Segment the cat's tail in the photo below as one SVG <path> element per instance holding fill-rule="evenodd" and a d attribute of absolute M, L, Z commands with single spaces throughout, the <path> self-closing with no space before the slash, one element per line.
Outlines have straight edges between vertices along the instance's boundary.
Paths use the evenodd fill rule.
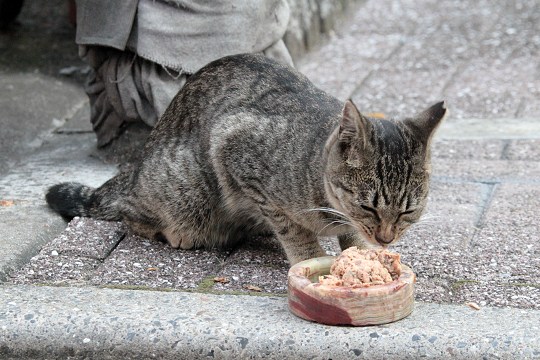
<path fill-rule="evenodd" d="M 122 191 L 122 187 L 121 174 L 111 179 L 97 189 L 78 183 L 72 182 L 60 183 L 49 188 L 45 196 L 47 202 L 50 207 L 64 217 L 71 218 L 78 216 L 83 217 L 90 217 L 102 220 L 106 220 L 117 221 L 121 220 L 121 216 L 118 205 L 118 199 Z"/>

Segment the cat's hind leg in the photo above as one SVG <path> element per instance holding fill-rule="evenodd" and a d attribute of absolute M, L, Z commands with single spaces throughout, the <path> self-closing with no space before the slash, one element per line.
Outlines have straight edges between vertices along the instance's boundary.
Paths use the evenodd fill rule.
<path fill-rule="evenodd" d="M 124 219 L 124 221 L 129 228 L 137 235 L 147 239 L 154 240 L 162 241 L 160 237 L 161 232 L 155 225 L 149 224 L 132 220 Z"/>
<path fill-rule="evenodd" d="M 192 249 L 196 247 L 194 240 L 193 242 L 193 237 L 183 233 L 172 227 L 167 227 L 162 233 L 165 238 L 170 245 L 174 248 L 179 248 L 185 250 Z"/>
<path fill-rule="evenodd" d="M 183 250 L 192 249 L 196 247 L 192 237 L 184 235 L 176 229 L 169 227 L 162 229 L 151 224 L 144 223 L 131 220 L 125 220 L 126 224 L 130 227 L 133 232 L 138 235 L 147 239 L 154 240 L 165 243 L 168 243 L 171 247 L 183 249 Z"/>

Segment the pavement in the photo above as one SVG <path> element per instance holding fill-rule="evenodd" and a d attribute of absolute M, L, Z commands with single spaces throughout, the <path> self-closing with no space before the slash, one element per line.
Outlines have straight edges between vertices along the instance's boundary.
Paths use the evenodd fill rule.
<path fill-rule="evenodd" d="M 234 249 L 181 251 L 134 236 L 121 224 L 82 218 L 67 223 L 47 208 L 42 197 L 47 187 L 61 181 L 78 181 L 97 186 L 118 171 L 107 155 L 95 149 L 95 138 L 88 122 L 88 103 L 81 84 L 87 67 L 77 58 L 72 29 L 65 18 L 52 16 L 33 2 L 21 13 L 19 28 L 0 36 L 0 235 L 0 358 L 206 358 L 420 358 L 451 358 L 518 359 L 540 358 L 540 221 L 540 10 L 538 1 L 435 1 L 397 2 L 386 0 L 367 0 L 346 18 L 324 44 L 301 59 L 296 66 L 319 86 L 342 100 L 351 97 L 362 112 L 407 117 L 444 98 L 451 114 L 433 142 L 433 177 L 427 214 L 394 248 L 417 275 L 415 310 L 409 317 L 392 324 L 360 328 L 324 326 L 299 319 L 288 312 L 286 300 L 286 276 L 289 265 L 274 238 L 256 238 Z M 335 239 L 322 239 L 324 248 L 332 255 L 338 252 Z M 464 305 L 473 302 L 480 310 Z"/>

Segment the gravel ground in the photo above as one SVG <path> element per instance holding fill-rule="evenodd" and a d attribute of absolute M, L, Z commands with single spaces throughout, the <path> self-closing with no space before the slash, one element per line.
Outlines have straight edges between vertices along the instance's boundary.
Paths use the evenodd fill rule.
<path fill-rule="evenodd" d="M 298 68 L 322 88 L 341 99 L 351 97 L 363 112 L 382 112 L 391 116 L 409 115 L 440 99 L 447 99 L 451 112 L 450 122 L 458 118 L 476 118 L 488 122 L 494 118 L 540 118 L 540 68 L 537 61 L 540 51 L 540 4 L 534 0 L 491 2 L 486 0 L 478 1 L 424 0 L 412 2 L 398 2 L 387 0 L 370 0 L 334 33 L 328 42 L 299 62 Z M 536 139 L 499 139 L 438 139 L 434 142 L 433 177 L 429 204 L 425 220 L 410 230 L 394 248 L 417 274 L 416 299 L 429 302 L 452 303 L 474 302 L 481 306 L 507 306 L 540 310 L 540 224 L 537 219 L 540 206 L 540 141 Z M 99 222 L 89 219 L 74 219 L 62 235 L 47 245 L 21 270 L 12 274 L 11 283 L 57 284 L 155 288 L 234 293 L 285 294 L 288 264 L 274 238 L 256 238 L 234 249 L 181 251 L 131 235 L 121 224 Z M 331 254 L 338 252 L 334 239 L 324 239 L 324 247 Z"/>
<path fill-rule="evenodd" d="M 435 175 L 430 194 L 430 199 L 424 220 L 411 229 L 393 249 L 401 254 L 403 262 L 411 266 L 417 275 L 416 300 L 441 303 L 455 303 L 474 302 L 482 306 L 509 306 L 540 309 L 540 249 L 539 226 L 536 220 L 536 209 L 540 208 L 540 184 L 516 184 L 519 176 L 508 182 L 490 183 L 465 179 L 448 181 Z M 75 218 L 60 236 L 42 249 L 41 253 L 10 279 L 14 283 L 66 284 L 108 286 L 129 288 L 187 289 L 206 292 L 286 294 L 286 276 L 289 266 L 275 238 L 255 238 L 233 249 L 182 251 L 129 234 L 123 225 L 84 218 Z M 326 238 L 320 241 L 329 254 L 334 255 L 339 252 L 336 239 Z M 440 162 L 455 161 L 456 157 L 434 159 Z M 472 157 L 468 152 L 459 152 L 453 156 Z M 493 144 L 492 149 L 503 149 L 502 145 Z M 488 151 L 487 159 L 491 159 L 495 156 Z M 485 157 L 486 153 L 479 152 L 478 157 Z"/>
<path fill-rule="evenodd" d="M 341 99 L 352 97 L 361 110 L 368 112 L 382 112 L 392 116 L 410 116 L 429 104 L 446 98 L 453 118 L 534 117 L 540 116 L 540 70 L 537 59 L 540 55 L 540 3 L 534 0 L 520 1 L 450 1 L 425 0 L 412 2 L 382 0 L 367 2 L 342 28 L 338 29 L 328 43 L 299 62 L 299 68 L 320 87 Z"/>

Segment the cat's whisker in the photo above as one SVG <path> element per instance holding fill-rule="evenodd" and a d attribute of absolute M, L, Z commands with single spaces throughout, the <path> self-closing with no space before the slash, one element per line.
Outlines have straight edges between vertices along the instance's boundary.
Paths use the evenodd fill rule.
<path fill-rule="evenodd" d="M 337 227 L 346 225 L 347 226 L 353 226 L 352 222 L 351 222 L 348 220 L 347 220 L 336 219 L 331 221 L 327 224 L 321 229 L 317 232 L 317 236 L 321 234 L 324 230 L 330 226 L 335 226 L 335 224 L 340 224 L 335 227 Z"/>
<path fill-rule="evenodd" d="M 421 225 L 430 224 L 434 224 L 442 222 L 439 220 L 441 219 L 432 218 L 434 219 L 422 219 L 416 224 L 423 224 Z"/>
<path fill-rule="evenodd" d="M 321 229 L 317 232 L 317 236 L 320 236 L 321 233 L 330 226 L 334 226 L 334 224 L 339 224 L 334 227 L 334 229 L 339 228 L 337 227 L 348 225 L 346 226 L 351 226 L 353 225 L 349 222 L 344 221 L 340 220 L 335 220 L 326 225 Z"/>
<path fill-rule="evenodd" d="M 417 223 L 413 225 L 413 227 L 414 229 L 419 230 L 428 228 L 432 228 L 435 224 L 425 223 Z"/>
<path fill-rule="evenodd" d="M 429 219 L 427 220 L 422 220 L 414 224 L 413 227 L 416 229 L 424 229 L 430 227 L 428 228 L 433 228 L 433 226 L 436 226 L 441 224 L 441 221 L 437 221 L 437 219 Z"/>
<path fill-rule="evenodd" d="M 320 208 L 314 208 L 303 210 L 301 211 L 304 212 L 310 212 L 317 211 L 326 213 L 330 214 L 335 215 L 342 218 L 346 220 L 349 220 L 347 216 L 343 213 L 335 209 L 326 207 L 322 207 Z"/>
<path fill-rule="evenodd" d="M 430 213 L 425 213 L 419 218 L 422 219 L 428 218 L 426 219 L 433 218 L 440 218 L 441 216 L 442 215 L 438 215 Z"/>
<path fill-rule="evenodd" d="M 428 214 L 424 214 L 424 215 L 420 217 L 419 222 L 418 220 L 417 225 L 427 225 L 439 223 L 441 221 L 442 217 L 438 215 Z"/>

